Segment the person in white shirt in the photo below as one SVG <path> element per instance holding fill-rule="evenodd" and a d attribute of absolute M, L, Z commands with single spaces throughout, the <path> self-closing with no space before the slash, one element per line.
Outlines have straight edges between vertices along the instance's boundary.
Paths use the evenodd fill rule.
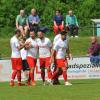
<path fill-rule="evenodd" d="M 66 71 L 68 66 L 68 63 L 66 57 L 67 56 L 66 54 L 67 52 L 69 60 L 71 57 L 70 50 L 69 52 L 69 47 L 68 43 L 66 39 L 66 33 L 67 32 L 63 31 L 61 33 L 61 38 L 54 44 L 53 49 L 51 56 L 51 58 L 50 63 L 51 63 L 55 60 L 57 68 L 55 72 L 54 72 L 52 76 L 52 81 L 58 73 L 60 69 L 63 71 L 62 73 L 65 83 L 65 85 L 73 85 L 67 81 L 67 75 Z"/>
<path fill-rule="evenodd" d="M 22 65 L 22 61 L 20 51 L 24 46 L 24 44 L 20 44 L 18 39 L 20 36 L 21 35 L 20 30 L 17 29 L 15 32 L 15 35 L 11 38 L 10 43 L 12 52 L 11 57 L 12 69 L 13 71 L 11 77 L 10 86 L 14 86 L 14 80 L 17 75 L 18 82 L 18 86 L 19 86 L 23 85 L 21 83 L 21 73 Z"/>
<path fill-rule="evenodd" d="M 39 57 L 41 72 L 41 77 L 43 81 L 44 86 L 45 84 L 45 67 L 47 70 L 48 78 L 48 82 L 51 78 L 52 74 L 50 67 L 50 65 L 49 61 L 50 63 L 51 50 L 52 44 L 49 38 L 48 38 L 44 36 L 44 32 L 41 30 L 39 30 L 38 33 L 38 37 L 37 41 L 39 48 Z"/>
<path fill-rule="evenodd" d="M 24 48 L 20 50 L 22 61 L 23 70 L 24 74 L 25 80 L 28 80 L 29 74 L 29 66 L 26 59 L 27 59 L 27 50 Z M 23 44 L 24 42 L 25 44 L 26 39 L 24 38 L 19 41 Z"/>
<path fill-rule="evenodd" d="M 62 74 L 62 70 L 59 71 L 59 72 L 55 77 L 53 81 L 53 84 L 56 85 L 60 84 L 59 79 L 58 81 L 58 77 Z M 61 33 L 63 32 L 59 32 L 59 34 L 57 34 L 54 38 L 53 44 L 54 46 L 56 42 L 57 44 L 57 40 L 58 42 L 61 38 Z M 57 67 L 56 66 L 55 61 L 53 64 L 54 68 L 53 73 L 55 72 Z M 66 31 L 66 36 L 67 44 L 69 42 L 69 38 Z M 64 29 L 64 31 L 65 31 L 65 30 Z"/>
<path fill-rule="evenodd" d="M 26 51 L 24 47 L 22 50 L 21 48 L 21 51 L 19 52 L 21 52 L 22 64 L 24 75 L 25 80 L 27 81 L 29 77 L 29 66 L 26 59 L 27 55 L 27 49 Z"/>
<path fill-rule="evenodd" d="M 61 37 L 61 32 L 55 36 L 53 42 L 53 46 Z M 69 38 L 67 34 L 67 31 L 66 33 L 66 39 L 69 43 Z"/>
<path fill-rule="evenodd" d="M 34 78 L 34 70 L 36 65 L 38 52 L 38 45 L 35 37 L 35 33 L 36 32 L 32 31 L 30 33 L 30 38 L 27 39 L 25 43 L 25 47 L 27 50 L 27 61 L 30 69 L 29 76 L 28 85 L 30 85 L 30 81 L 32 81 L 32 86 L 36 85 Z"/>

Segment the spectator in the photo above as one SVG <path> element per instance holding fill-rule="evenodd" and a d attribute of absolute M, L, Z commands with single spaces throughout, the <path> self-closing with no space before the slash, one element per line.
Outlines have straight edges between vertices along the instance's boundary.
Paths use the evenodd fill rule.
<path fill-rule="evenodd" d="M 25 14 L 24 10 L 20 10 L 20 14 L 17 16 L 16 21 L 16 28 L 20 30 L 23 37 L 25 37 L 27 33 L 28 29 L 28 25 L 27 16 Z"/>
<path fill-rule="evenodd" d="M 71 37 L 75 37 L 73 36 L 78 37 L 78 27 L 79 27 L 76 16 L 72 14 L 74 13 L 72 12 L 74 11 L 70 10 L 68 11 L 68 15 L 66 15 L 66 26 L 68 31 L 70 31 L 70 33 Z"/>
<path fill-rule="evenodd" d="M 64 28 L 64 20 L 62 14 L 61 16 L 61 11 L 60 10 L 56 10 L 56 16 L 55 14 L 53 21 L 54 19 L 54 31 L 55 35 L 57 35 L 59 30 L 62 31 Z"/>
<path fill-rule="evenodd" d="M 88 51 L 88 53 L 90 57 L 90 62 L 93 63 L 100 63 L 100 45 L 97 40 L 97 37 L 93 37 L 95 36 L 91 37 L 91 43 L 90 47 Z"/>
<path fill-rule="evenodd" d="M 39 25 L 40 19 L 38 15 L 37 14 L 36 9 L 32 9 L 31 12 L 31 14 L 28 18 L 29 25 L 30 29 L 30 31 L 34 31 L 36 34 L 39 28 Z"/>

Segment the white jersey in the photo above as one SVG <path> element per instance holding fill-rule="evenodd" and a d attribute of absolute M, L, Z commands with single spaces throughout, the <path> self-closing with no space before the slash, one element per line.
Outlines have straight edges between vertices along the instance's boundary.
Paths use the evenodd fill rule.
<path fill-rule="evenodd" d="M 54 44 L 61 38 L 61 34 L 57 34 L 54 38 L 53 44 Z"/>
<path fill-rule="evenodd" d="M 57 34 L 54 38 L 53 45 L 61 38 L 61 34 Z M 67 42 L 69 41 L 68 35 L 66 38 Z"/>
<path fill-rule="evenodd" d="M 56 59 L 64 59 L 66 56 L 66 51 L 68 47 L 68 45 L 67 40 L 64 40 L 64 41 L 60 39 L 54 44 L 53 50 L 56 50 Z"/>
<path fill-rule="evenodd" d="M 31 37 L 27 39 L 26 42 L 26 43 L 29 42 L 31 43 L 32 47 L 27 50 L 27 56 L 34 58 L 37 58 L 38 50 L 38 45 L 36 41 L 36 39 L 32 39 Z"/>
<path fill-rule="evenodd" d="M 51 55 L 51 50 L 52 44 L 49 38 L 44 37 L 44 39 L 39 39 L 38 37 L 37 41 L 39 48 L 39 57 L 42 58 L 50 57 Z"/>
<path fill-rule="evenodd" d="M 21 57 L 20 52 L 18 49 L 19 44 L 20 45 L 19 41 L 16 36 L 13 36 L 10 41 L 10 43 L 12 51 L 11 58 L 20 58 Z"/>
<path fill-rule="evenodd" d="M 20 50 L 22 60 L 26 60 L 27 56 L 27 49 L 26 51 L 24 47 L 23 49 Z"/>

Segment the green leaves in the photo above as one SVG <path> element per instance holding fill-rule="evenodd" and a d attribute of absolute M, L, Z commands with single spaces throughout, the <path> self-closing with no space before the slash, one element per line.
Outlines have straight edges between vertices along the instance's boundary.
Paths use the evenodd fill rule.
<path fill-rule="evenodd" d="M 10 26 L 14 27 L 15 21 L 16 16 L 19 14 L 19 10 L 21 9 L 25 9 L 25 13 L 26 11 L 27 15 L 29 15 L 32 8 L 36 8 L 41 19 L 41 25 L 45 25 L 52 26 L 53 24 L 53 17 L 55 13 L 56 8 L 57 9 L 60 9 L 65 18 L 66 15 L 69 9 L 72 9 L 77 17 L 78 17 L 78 20 L 81 26 L 85 25 L 89 25 L 91 23 L 90 19 L 93 18 L 100 18 L 100 11 L 99 13 L 100 5 L 99 6 L 100 2 L 99 0 L 1 0 L 0 3 L 0 26 Z"/>

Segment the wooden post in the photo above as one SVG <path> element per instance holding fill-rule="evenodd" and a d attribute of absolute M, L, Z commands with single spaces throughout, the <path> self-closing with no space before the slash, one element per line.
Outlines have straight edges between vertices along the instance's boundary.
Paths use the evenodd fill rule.
<path fill-rule="evenodd" d="M 93 21 L 93 37 L 95 34 L 95 23 Z"/>

